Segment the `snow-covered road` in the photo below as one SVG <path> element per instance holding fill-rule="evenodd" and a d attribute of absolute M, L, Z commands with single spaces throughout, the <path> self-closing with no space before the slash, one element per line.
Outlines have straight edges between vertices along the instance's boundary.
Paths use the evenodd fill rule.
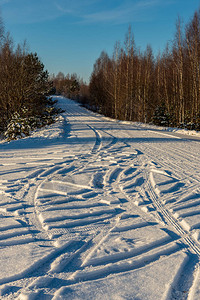
<path fill-rule="evenodd" d="M 59 97 L 59 103 L 66 111 L 57 123 L 35 133 L 31 137 L 16 141 L 0 144 L 0 299 L 89 299 L 114 300 L 123 299 L 146 300 L 185 299 L 196 300 L 200 299 L 200 270 L 199 266 L 200 246 L 200 140 L 181 135 L 109 120 L 101 116 L 88 111 L 72 101 Z"/>

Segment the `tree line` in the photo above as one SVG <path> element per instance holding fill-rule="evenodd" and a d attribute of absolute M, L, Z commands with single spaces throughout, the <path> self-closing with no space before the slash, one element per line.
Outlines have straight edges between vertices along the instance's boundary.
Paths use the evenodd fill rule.
<path fill-rule="evenodd" d="M 50 77 L 53 87 L 53 91 L 55 94 L 62 95 L 70 99 L 77 100 L 81 102 L 87 102 L 89 98 L 89 92 L 88 85 L 84 82 L 82 78 L 79 77 L 76 73 L 64 75 L 64 72 L 60 72 L 55 76 L 53 73 Z"/>
<path fill-rule="evenodd" d="M 53 106 L 54 103 L 48 96 L 51 89 L 48 72 L 44 68 L 44 66 L 36 53 L 29 53 L 27 50 L 26 43 L 15 47 L 12 38 L 5 31 L 2 19 L 0 17 L 0 132 L 3 132 L 8 139 L 13 139 L 27 135 L 35 128 L 43 126 L 52 122 L 57 111 Z"/>
<path fill-rule="evenodd" d="M 130 26 L 127 33 L 122 47 L 118 41 L 115 45 L 112 57 L 103 51 L 100 56 L 95 62 L 89 85 L 90 96 L 88 100 L 89 105 L 99 112 L 116 119 L 145 122 L 153 122 L 158 125 L 186 127 L 190 129 L 195 129 L 200 130 L 200 10 L 194 12 L 194 15 L 190 22 L 183 28 L 182 22 L 178 19 L 176 25 L 176 32 L 172 43 L 168 44 L 162 53 L 159 53 L 155 58 L 151 46 L 147 45 L 146 50 L 142 52 L 136 47 L 133 34 Z"/>

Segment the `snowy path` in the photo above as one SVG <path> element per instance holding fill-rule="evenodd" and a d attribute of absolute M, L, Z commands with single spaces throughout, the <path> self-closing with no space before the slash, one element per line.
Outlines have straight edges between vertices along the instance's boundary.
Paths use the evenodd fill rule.
<path fill-rule="evenodd" d="M 57 123 L 48 128 L 37 132 L 31 137 L 9 143 L 0 143 L 0 299 L 142 299 L 195 299 L 200 299 L 200 270 L 199 266 L 200 248 L 200 141 L 179 134 L 169 133 L 109 120 L 103 117 L 88 111 L 69 100 L 59 98 L 60 103 L 66 111 Z"/>

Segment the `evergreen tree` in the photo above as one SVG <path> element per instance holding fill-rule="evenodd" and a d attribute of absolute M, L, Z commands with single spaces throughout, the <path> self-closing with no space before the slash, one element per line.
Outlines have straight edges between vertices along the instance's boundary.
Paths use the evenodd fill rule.
<path fill-rule="evenodd" d="M 170 124 L 170 115 L 167 111 L 167 109 L 165 105 L 166 104 L 162 104 L 161 106 L 156 107 L 154 114 L 152 118 L 152 120 L 153 124 L 161 126 L 169 126 Z"/>
<path fill-rule="evenodd" d="M 38 57 L 36 53 L 28 53 L 25 44 L 22 46 L 18 46 L 15 51 L 12 39 L 8 33 L 6 37 L 3 34 L 3 26 L 0 19 L 0 131 L 5 132 L 5 136 L 10 140 L 18 137 L 22 137 L 29 134 L 31 130 L 51 123 L 54 121 L 54 116 L 61 111 L 54 107 L 55 102 L 48 97 L 50 91 L 52 87 L 49 80 L 48 72 L 44 70 L 44 66 Z"/>

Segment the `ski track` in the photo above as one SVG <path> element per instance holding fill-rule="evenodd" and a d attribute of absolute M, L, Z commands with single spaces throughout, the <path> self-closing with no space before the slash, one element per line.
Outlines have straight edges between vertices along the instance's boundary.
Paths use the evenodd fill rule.
<path fill-rule="evenodd" d="M 0 252 L 6 250 L 9 256 L 12 252 L 30 248 L 33 257 L 28 266 L 21 266 L 14 273 L 10 271 L 0 278 L 0 298 L 5 299 L 64 299 L 68 289 L 73 289 L 81 282 L 99 283 L 101 280 L 126 276 L 145 270 L 146 272 L 157 265 L 177 259 L 177 267 L 173 271 L 168 282 L 163 283 L 163 299 L 198 299 L 199 262 L 200 254 L 200 174 L 199 176 L 200 150 L 199 143 L 144 129 L 114 121 L 110 121 L 103 117 L 88 111 L 71 101 L 59 98 L 60 103 L 67 110 L 63 115 L 63 132 L 56 142 L 48 142 L 46 146 L 15 149 L 15 142 L 0 149 Z M 156 299 L 153 294 L 148 299 Z"/>

